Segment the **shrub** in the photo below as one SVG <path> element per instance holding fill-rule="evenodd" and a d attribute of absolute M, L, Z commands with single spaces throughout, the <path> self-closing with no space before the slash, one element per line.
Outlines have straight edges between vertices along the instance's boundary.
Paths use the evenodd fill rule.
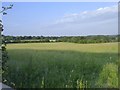
<path fill-rule="evenodd" d="M 97 83 L 98 87 L 105 88 L 117 88 L 118 86 L 118 66 L 117 65 L 112 63 L 109 63 L 105 65 L 104 64 L 103 69 L 99 75 L 99 78 Z"/>

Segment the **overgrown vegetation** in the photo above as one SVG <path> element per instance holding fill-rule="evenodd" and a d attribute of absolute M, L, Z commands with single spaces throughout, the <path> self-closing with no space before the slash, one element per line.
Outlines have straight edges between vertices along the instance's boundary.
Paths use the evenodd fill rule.
<path fill-rule="evenodd" d="M 7 51 L 6 50 L 6 46 L 5 48 L 6 45 L 4 37 L 4 35 L 2 35 L 2 31 L 5 30 L 3 28 L 3 24 L 1 18 L 0 21 L 0 82 L 5 83 L 7 81 L 5 76 L 7 76 L 7 70 L 8 68 L 6 64 L 8 59 Z M 10 7 L 4 7 L 3 5 L 2 9 L 3 8 L 0 12 L 0 14 L 6 15 L 8 13 L 4 12 L 9 9 L 12 9 L 13 5 L 8 6 Z"/>
<path fill-rule="evenodd" d="M 0 70 L 1 72 L 0 73 L 1 75 L 0 74 L 1 78 L 0 78 L 3 83 L 6 80 L 6 77 L 1 77 L 4 76 L 4 74 L 7 74 L 5 73 L 7 71 L 7 66 L 6 63 L 8 59 L 7 51 L 6 51 L 5 42 L 4 42 L 4 37 L 2 35 L 0 35 L 1 40 L 0 40 L 1 47 L 0 47 L 0 54 L 2 54 L 0 55 L 0 64 L 1 64 L 0 67 L 1 70 Z M 0 30 L 1 30 L 1 33 L 3 31 L 3 25 L 2 25 L 2 21 L 0 20 Z M 2 34 L 2 33 L 1 34 Z"/>
<path fill-rule="evenodd" d="M 104 88 L 108 87 L 109 88 L 114 88 L 118 87 L 118 66 L 115 64 L 111 63 L 107 63 L 107 64 L 103 66 L 103 70 L 101 72 L 99 76 L 99 78 L 97 83 L 99 87 Z"/>
<path fill-rule="evenodd" d="M 8 54 L 10 59 L 7 64 L 9 67 L 8 74 L 10 75 L 6 76 L 7 80 L 12 82 L 14 83 L 6 83 L 12 87 L 17 88 L 79 88 L 93 88 L 98 87 L 102 85 L 102 87 L 109 88 L 113 87 L 115 88 L 119 87 L 115 81 L 117 77 L 116 68 L 118 60 L 117 47 L 117 43 L 113 44 L 112 43 L 108 44 L 85 44 L 87 45 L 82 44 L 60 43 L 36 43 L 32 44 L 11 44 L 7 45 Z M 104 77 L 110 77 L 110 79 L 109 80 L 105 79 L 104 81 Z M 107 84 L 108 83 L 110 83 L 109 86 L 103 86 Z M 107 80 L 108 82 L 105 81 Z"/>

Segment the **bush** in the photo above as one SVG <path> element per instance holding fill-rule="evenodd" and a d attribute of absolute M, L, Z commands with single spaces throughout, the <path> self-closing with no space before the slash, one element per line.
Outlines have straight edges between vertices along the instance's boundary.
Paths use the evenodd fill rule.
<path fill-rule="evenodd" d="M 99 75 L 99 78 L 97 83 L 98 87 L 105 88 L 118 88 L 118 66 L 117 65 L 112 63 L 107 63 L 109 64 L 104 65 L 103 69 Z"/>

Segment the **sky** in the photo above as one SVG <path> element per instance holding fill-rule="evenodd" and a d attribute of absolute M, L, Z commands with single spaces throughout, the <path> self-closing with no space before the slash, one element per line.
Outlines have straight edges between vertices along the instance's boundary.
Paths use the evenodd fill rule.
<path fill-rule="evenodd" d="M 22 36 L 47 36 L 70 36 L 97 35 L 113 35 L 118 34 L 118 14 L 117 8 L 118 10 L 117 3 L 113 2 L 68 2 L 23 2 L 17 2 L 11 3 L 5 2 L 1 4 L 3 5 L 1 6 L 7 6 L 10 4 L 14 4 L 13 9 L 7 11 L 8 14 L 3 16 L 2 18 L 4 26 L 4 33 L 5 35 Z"/>

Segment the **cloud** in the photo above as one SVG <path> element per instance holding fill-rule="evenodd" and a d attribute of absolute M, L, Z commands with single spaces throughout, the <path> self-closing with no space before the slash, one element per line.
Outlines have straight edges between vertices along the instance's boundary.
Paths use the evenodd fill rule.
<path fill-rule="evenodd" d="M 56 24 L 63 23 L 83 23 L 98 22 L 103 21 L 115 18 L 117 17 L 117 8 L 118 10 L 117 6 L 114 6 L 110 7 L 98 8 L 97 10 L 91 11 L 84 11 L 80 13 L 75 13 L 63 16 L 64 17 L 56 21 Z"/>
<path fill-rule="evenodd" d="M 85 11 L 78 13 L 76 13 L 65 15 L 60 19 L 57 20 L 54 24 L 50 25 L 47 26 L 41 29 L 42 30 L 46 31 L 46 33 L 41 33 L 44 35 L 103 35 L 108 34 L 106 35 L 111 34 L 109 35 L 113 34 L 117 34 L 118 32 L 118 27 L 117 29 L 118 25 L 117 23 L 118 18 L 117 16 L 118 10 L 117 5 L 115 6 L 99 8 L 97 10 L 89 11 Z"/>
<path fill-rule="evenodd" d="M 7 25 L 3 27 L 9 27 L 7 28 L 6 28 L 5 33 L 9 35 L 10 32 L 11 34 L 11 29 L 10 31 L 9 28 L 17 28 L 12 33 L 14 35 L 19 35 L 17 34 L 24 35 L 35 35 L 52 36 L 57 36 L 78 35 L 76 36 L 85 35 L 109 35 L 118 34 L 118 9 L 117 4 L 116 6 L 106 7 L 102 7 L 92 11 L 84 11 L 79 13 L 75 13 L 64 15 L 55 22 L 51 22 L 50 24 L 42 26 L 38 23 L 37 25 L 36 23 L 34 28 L 32 25 L 25 24 L 29 26 L 25 27 L 27 28 L 23 27 L 18 28 L 18 26 L 10 25 L 9 26 Z M 19 30 L 19 34 L 18 32 Z"/>

